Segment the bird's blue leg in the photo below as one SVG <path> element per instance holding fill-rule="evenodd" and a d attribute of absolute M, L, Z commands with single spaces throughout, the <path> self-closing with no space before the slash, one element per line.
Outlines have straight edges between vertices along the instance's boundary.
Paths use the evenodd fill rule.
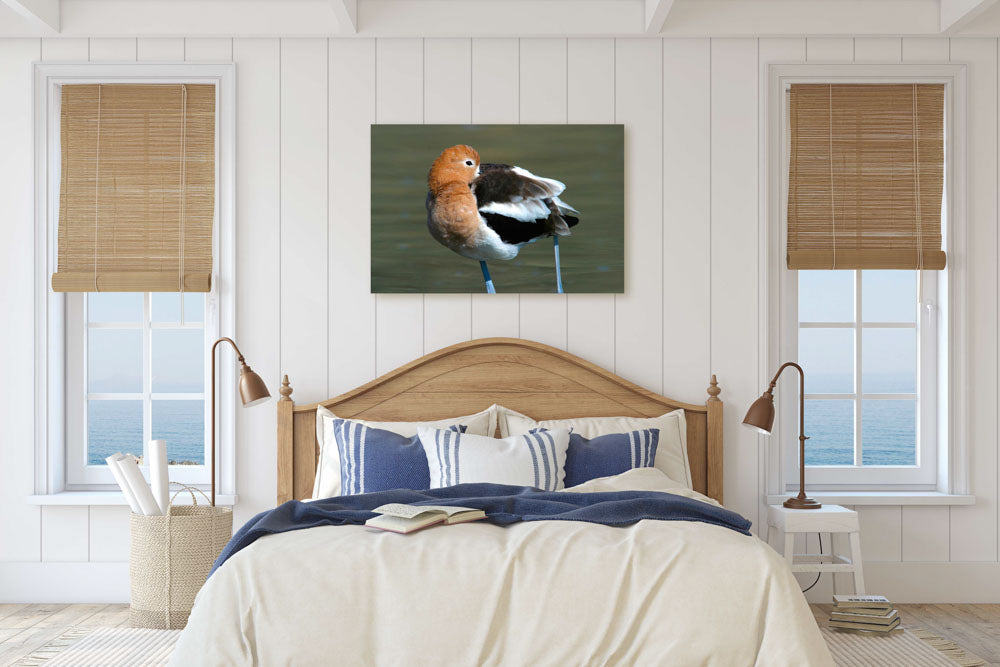
<path fill-rule="evenodd" d="M 555 259 L 555 266 L 557 278 L 557 293 L 564 293 L 561 275 L 560 257 L 559 238 L 558 236 L 553 236 L 554 251 Z"/>
<path fill-rule="evenodd" d="M 481 260 L 480 263 L 482 271 L 486 286 L 486 292 L 492 294 L 496 293 L 496 291 L 488 269 L 486 262 Z"/>

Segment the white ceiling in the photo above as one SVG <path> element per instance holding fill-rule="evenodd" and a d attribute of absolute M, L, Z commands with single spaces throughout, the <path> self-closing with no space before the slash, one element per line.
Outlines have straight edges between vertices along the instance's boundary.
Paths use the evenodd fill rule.
<path fill-rule="evenodd" d="M 623 36 L 656 35 L 683 37 L 845 35 L 1000 36 L 1000 1 L 996 0 L 0 0 L 0 37 L 39 36 L 352 36 L 432 36 L 436 37 L 543 36 Z"/>

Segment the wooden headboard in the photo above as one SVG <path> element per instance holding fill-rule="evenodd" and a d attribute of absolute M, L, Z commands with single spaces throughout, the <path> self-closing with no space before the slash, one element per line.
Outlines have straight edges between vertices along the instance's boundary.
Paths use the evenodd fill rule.
<path fill-rule="evenodd" d="M 721 502 L 723 498 L 723 474 L 722 401 L 718 398 L 720 390 L 713 374 L 708 391 L 709 397 L 704 405 L 687 404 L 653 393 L 569 353 L 535 342 L 511 338 L 485 338 L 453 345 L 427 355 L 394 370 L 358 388 L 319 403 L 296 406 L 291 398 L 292 388 L 285 375 L 278 400 L 277 503 L 311 497 L 318 454 L 315 422 L 317 406 L 322 405 L 340 417 L 384 421 L 425 421 L 475 413 L 497 403 L 540 420 L 594 416 L 658 416 L 672 409 L 685 409 L 687 428 L 687 445 L 694 489 Z"/>

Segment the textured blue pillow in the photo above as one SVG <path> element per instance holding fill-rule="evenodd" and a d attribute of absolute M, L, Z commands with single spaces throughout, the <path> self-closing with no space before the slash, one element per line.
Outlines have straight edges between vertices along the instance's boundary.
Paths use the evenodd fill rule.
<path fill-rule="evenodd" d="M 619 474 L 634 468 L 653 467 L 659 436 L 659 429 L 644 429 L 625 433 L 601 435 L 590 440 L 571 432 L 565 467 L 565 487 L 571 487 L 593 479 Z"/>
<path fill-rule="evenodd" d="M 430 488 L 428 462 L 418 436 L 406 437 L 386 430 L 369 427 L 356 421 L 335 418 L 333 422 L 333 431 L 340 458 L 341 480 L 341 495 L 350 495 L 398 489 L 425 490 Z M 449 430 L 465 433 L 467 427 L 463 425 L 452 425 Z"/>

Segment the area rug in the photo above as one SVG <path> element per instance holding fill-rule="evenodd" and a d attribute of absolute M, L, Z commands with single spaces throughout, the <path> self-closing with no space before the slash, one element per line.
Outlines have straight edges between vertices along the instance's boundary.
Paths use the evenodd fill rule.
<path fill-rule="evenodd" d="M 30 654 L 14 663 L 15 667 L 106 667 L 110 665 L 119 666 L 165 666 L 168 662 L 175 643 L 181 631 L 124 627 L 106 628 L 80 628 L 74 627 Z"/>
<path fill-rule="evenodd" d="M 912 667 L 976 667 L 986 664 L 983 660 L 969 653 L 951 641 L 924 630 L 910 629 L 888 635 L 879 635 L 837 630 L 821 624 L 820 629 L 838 667 L 898 667 L 903 664 Z"/>
<path fill-rule="evenodd" d="M 167 664 L 180 630 L 166 630 L 120 627 L 116 628 L 72 628 L 27 656 L 14 663 L 15 667 L 105 667 L 109 665 L 134 666 L 159 666 Z M 915 629 L 884 636 L 839 631 L 820 625 L 837 667 L 955 667 L 978 667 L 987 663 L 950 641 L 925 630 Z"/>

